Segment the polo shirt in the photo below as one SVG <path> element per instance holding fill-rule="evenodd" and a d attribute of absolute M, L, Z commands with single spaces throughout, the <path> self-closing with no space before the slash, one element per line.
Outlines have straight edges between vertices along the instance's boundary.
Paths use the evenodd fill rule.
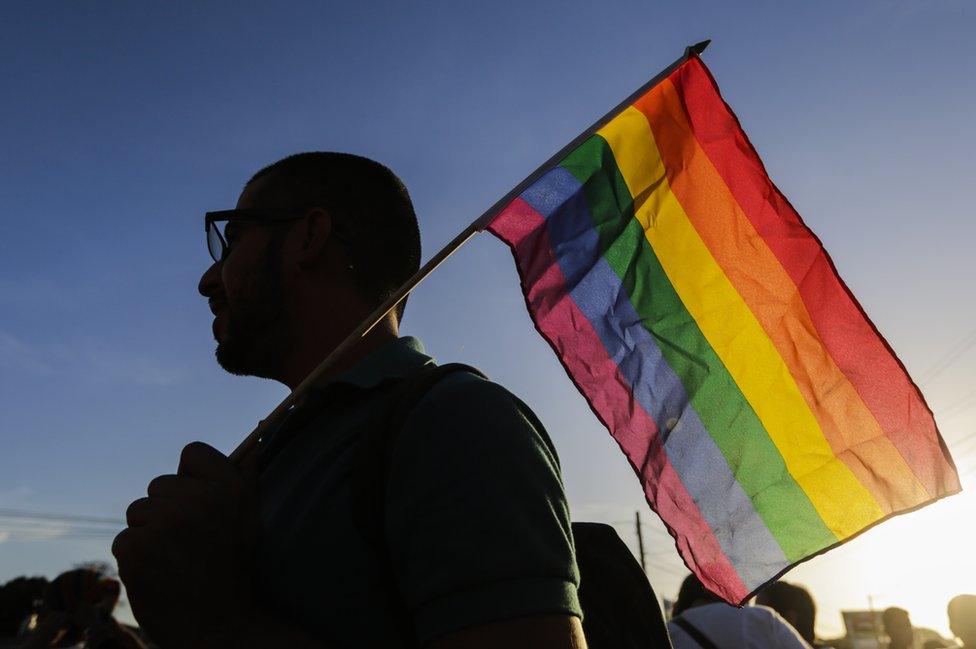
<path fill-rule="evenodd" d="M 466 371 L 446 375 L 420 400 L 404 422 L 392 448 L 383 524 L 397 590 L 421 645 L 458 629 L 527 615 L 558 614 L 581 615 L 577 592 L 579 577 L 575 562 L 569 515 L 556 452 L 543 426 L 526 406 L 500 386 Z M 261 534 L 256 551 L 256 577 L 259 596 L 267 607 L 332 647 L 406 647 L 399 630 L 402 619 L 374 551 L 354 522 L 352 484 L 357 444 L 372 415 L 392 405 L 396 383 L 435 363 L 415 338 L 403 337 L 384 344 L 339 377 L 317 389 L 315 412 L 284 426 L 262 443 L 265 463 L 260 486 Z"/>

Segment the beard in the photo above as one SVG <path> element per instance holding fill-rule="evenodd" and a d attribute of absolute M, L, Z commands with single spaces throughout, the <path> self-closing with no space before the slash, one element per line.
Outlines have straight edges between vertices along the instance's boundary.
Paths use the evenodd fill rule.
<path fill-rule="evenodd" d="M 288 329 L 277 256 L 272 253 L 269 257 L 269 263 L 265 269 L 248 277 L 237 296 L 227 296 L 226 308 L 220 312 L 218 319 L 225 320 L 222 332 L 218 334 L 216 320 L 214 324 L 214 334 L 217 344 L 215 354 L 218 364 L 227 372 L 236 375 L 275 379 L 279 373 L 282 360 L 287 357 Z"/>

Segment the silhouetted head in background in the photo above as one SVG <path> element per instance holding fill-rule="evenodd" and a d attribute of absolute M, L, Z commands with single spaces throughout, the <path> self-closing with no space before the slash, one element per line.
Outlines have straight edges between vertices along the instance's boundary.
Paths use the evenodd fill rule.
<path fill-rule="evenodd" d="M 770 584 L 757 595 L 757 603 L 772 608 L 792 625 L 808 643 L 813 644 L 815 640 L 815 630 L 816 607 L 813 599 L 809 592 L 801 586 L 781 581 Z"/>
<path fill-rule="evenodd" d="M 294 388 L 313 368 L 384 300 L 418 270 L 421 251 L 418 224 L 410 198 L 402 182 L 385 166 L 363 157 L 343 153 L 315 152 L 292 155 L 260 170 L 247 183 L 237 203 L 237 210 L 258 210 L 258 216 L 228 221 L 224 233 L 227 246 L 224 257 L 205 272 L 198 286 L 216 316 L 213 327 L 219 364 L 231 373 L 276 379 Z M 403 305 L 380 324 L 372 335 L 378 342 L 396 336 Z M 293 211 L 289 219 L 262 219 L 260 210 Z"/>
<path fill-rule="evenodd" d="M 17 634 L 21 626 L 34 609 L 35 602 L 40 600 L 48 583 L 47 579 L 43 577 L 30 577 L 22 576 L 11 580 L 0 587 L 0 637 L 11 637 Z"/>
<path fill-rule="evenodd" d="M 912 647 L 914 642 L 914 635 L 913 628 L 908 611 L 898 607 L 891 607 L 882 612 L 882 621 L 884 626 L 884 630 L 890 639 L 889 649 L 907 649 Z"/>
<path fill-rule="evenodd" d="M 949 603 L 947 609 L 950 628 L 953 634 L 963 642 L 963 646 L 967 649 L 976 648 L 976 595 L 966 594 L 954 597 Z"/>
<path fill-rule="evenodd" d="M 690 608 L 725 601 L 707 590 L 695 575 L 690 574 L 683 581 L 672 610 L 672 617 L 677 617 Z"/>
<path fill-rule="evenodd" d="M 61 573 L 47 585 L 42 598 L 42 608 L 44 613 L 56 612 L 66 614 L 71 621 L 58 641 L 56 646 L 64 647 L 74 645 L 83 639 L 85 630 L 90 622 L 98 615 L 110 615 L 118 603 L 121 588 L 119 582 L 106 576 L 100 571 L 89 568 L 80 568 Z"/>

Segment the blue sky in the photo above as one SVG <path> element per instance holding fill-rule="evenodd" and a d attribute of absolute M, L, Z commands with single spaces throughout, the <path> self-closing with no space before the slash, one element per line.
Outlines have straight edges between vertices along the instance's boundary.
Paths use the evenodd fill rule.
<path fill-rule="evenodd" d="M 839 270 L 910 370 L 919 378 L 976 325 L 972 280 L 976 273 L 971 192 L 976 130 L 970 115 L 976 96 L 976 11 L 968 2 L 700 2 L 292 3 L 287 9 L 270 3 L 63 3 L 6 5 L 0 10 L 0 151 L 0 507 L 118 518 L 152 476 L 173 470 L 182 445 L 201 438 L 227 451 L 286 394 L 279 385 L 224 375 L 212 361 L 211 315 L 194 287 L 207 262 L 201 213 L 231 206 L 251 172 L 300 149 L 346 150 L 374 157 L 396 169 L 413 193 L 428 257 L 555 150 L 699 39 L 715 40 L 704 57 L 777 182 L 832 253 Z M 404 331 L 422 338 L 436 358 L 474 363 L 532 403 L 557 443 L 574 512 L 582 519 L 620 521 L 647 510 L 631 470 L 530 325 L 507 248 L 482 234 L 420 288 L 409 304 Z M 976 588 L 948 575 L 976 563 L 948 540 L 971 535 L 976 504 L 965 494 L 875 531 L 797 570 L 794 577 L 812 585 L 823 609 L 822 629 L 839 632 L 837 608 L 902 603 L 930 626 L 945 628 L 941 610 L 949 594 Z M 108 540 L 66 535 L 43 539 L 4 532 L 0 524 L 0 581 L 25 572 L 53 575 L 77 561 L 108 557 Z M 975 353 L 970 346 L 923 387 L 950 444 L 976 430 Z M 651 577 L 661 593 L 673 592 L 684 570 L 653 521 Z M 963 444 L 957 462 L 965 469 L 976 467 L 976 449 Z"/>

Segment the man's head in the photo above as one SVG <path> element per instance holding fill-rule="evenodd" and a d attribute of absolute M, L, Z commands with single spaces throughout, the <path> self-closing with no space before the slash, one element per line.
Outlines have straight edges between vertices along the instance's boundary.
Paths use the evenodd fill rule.
<path fill-rule="evenodd" d="M 966 648 L 976 647 L 976 595 L 966 594 L 954 597 L 949 603 L 947 609 L 949 620 L 950 629 L 955 636 L 962 640 Z"/>
<path fill-rule="evenodd" d="M 813 644 L 815 640 L 815 624 L 816 608 L 812 597 L 808 591 L 801 586 L 782 581 L 778 581 L 771 584 L 762 590 L 757 597 L 757 603 L 772 608 L 791 624 L 809 644 Z"/>
<path fill-rule="evenodd" d="M 695 607 L 724 601 L 717 596 L 707 590 L 697 577 L 693 574 L 689 574 L 682 583 L 676 600 L 672 610 L 672 617 L 677 617 L 687 610 Z"/>
<path fill-rule="evenodd" d="M 60 574 L 46 586 L 42 598 L 43 609 L 45 613 L 57 612 L 69 615 L 70 623 L 59 637 L 56 646 L 73 646 L 83 639 L 85 629 L 101 616 L 110 615 L 118 603 L 121 587 L 118 581 L 105 575 L 99 568 L 78 568 Z"/>
<path fill-rule="evenodd" d="M 904 609 L 897 607 L 890 607 L 881 614 L 885 632 L 891 640 L 890 647 L 894 648 L 911 647 L 914 639 L 913 629 L 908 612 Z"/>
<path fill-rule="evenodd" d="M 282 379 L 280 364 L 308 340 L 310 327 L 315 327 L 315 334 L 336 343 L 419 269 L 420 249 L 419 228 L 410 198 L 401 181 L 385 166 L 363 157 L 332 151 L 294 154 L 258 171 L 247 183 L 237 203 L 237 210 L 291 211 L 288 220 L 249 219 L 228 221 L 224 233 L 228 245 L 225 257 L 209 268 L 200 281 L 200 292 L 208 298 L 216 317 L 214 324 L 218 363 L 232 373 Z M 397 321 L 402 314 L 403 302 L 396 312 Z"/>

